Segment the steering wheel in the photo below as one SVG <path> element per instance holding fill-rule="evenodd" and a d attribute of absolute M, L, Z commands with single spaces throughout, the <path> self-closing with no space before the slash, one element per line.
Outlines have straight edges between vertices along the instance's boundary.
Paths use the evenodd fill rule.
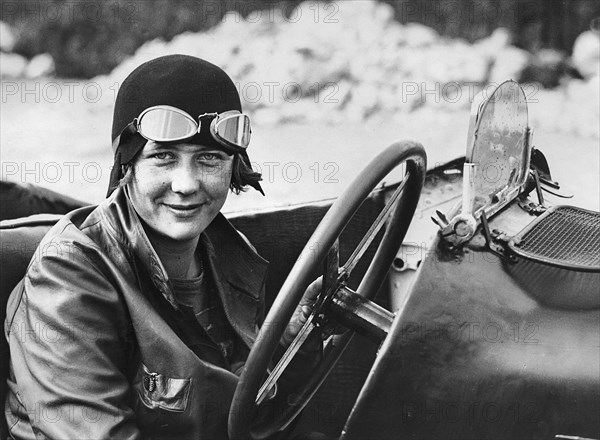
<path fill-rule="evenodd" d="M 286 358 L 292 347 L 298 348 L 312 329 L 332 315 L 329 308 L 335 294 L 343 288 L 350 273 L 388 216 L 387 227 L 375 255 L 356 292 L 364 298 L 372 298 L 382 284 L 403 240 L 417 205 L 426 173 L 426 155 L 422 144 L 410 141 L 403 141 L 391 145 L 374 158 L 330 208 L 307 243 L 284 283 L 263 324 L 249 355 L 235 391 L 229 415 L 229 438 L 242 440 L 265 438 L 286 427 L 301 411 L 325 379 L 350 341 L 355 329 L 350 318 L 342 323 L 350 330 L 330 339 L 324 350 L 324 354 L 308 381 L 299 386 L 299 390 L 288 396 L 285 407 L 269 412 L 265 404 L 257 405 L 257 397 L 269 364 L 290 319 L 319 265 L 326 261 L 327 270 L 323 277 L 323 289 L 316 302 L 308 322 L 292 343 L 282 358 Z M 363 202 L 389 172 L 402 163 L 406 163 L 405 176 L 377 219 L 343 267 L 338 268 L 337 255 L 337 240 L 342 231 Z M 255 420 L 265 420 L 259 424 Z"/>

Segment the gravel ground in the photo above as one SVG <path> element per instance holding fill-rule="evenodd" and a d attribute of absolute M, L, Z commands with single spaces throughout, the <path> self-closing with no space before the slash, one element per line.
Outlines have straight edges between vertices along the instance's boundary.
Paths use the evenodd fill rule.
<path fill-rule="evenodd" d="M 413 139 L 423 143 L 428 153 L 430 166 L 464 155 L 469 114 L 467 110 L 437 112 L 428 107 L 392 121 L 364 124 L 353 122 L 335 124 L 313 123 L 292 123 L 254 127 L 250 155 L 252 160 L 263 173 L 266 198 L 253 191 L 237 197 L 231 196 L 225 208 L 229 212 L 244 209 L 259 209 L 333 197 L 339 194 L 363 166 L 379 151 L 392 142 L 402 139 Z M 15 82 L 19 89 L 16 95 L 4 95 L 0 113 L 0 159 L 2 163 L 2 179 L 38 184 L 59 192 L 93 203 L 100 202 L 104 197 L 111 165 L 110 136 L 111 108 L 93 103 L 93 99 L 82 99 L 82 91 L 88 83 L 68 86 L 69 81 L 52 79 L 41 82 Z M 600 210 L 600 167 L 599 142 L 597 137 L 579 137 L 558 132 L 535 130 L 534 144 L 546 153 L 555 179 L 576 195 L 567 203 Z M 50 96 L 51 86 L 63 92 L 60 100 L 36 99 Z M 74 92 L 72 101 L 67 94 L 69 88 Z M 102 90 L 106 97 L 112 90 Z M 23 90 L 34 91 L 24 96 Z M 540 102 L 535 106 L 542 107 L 544 103 Z"/>

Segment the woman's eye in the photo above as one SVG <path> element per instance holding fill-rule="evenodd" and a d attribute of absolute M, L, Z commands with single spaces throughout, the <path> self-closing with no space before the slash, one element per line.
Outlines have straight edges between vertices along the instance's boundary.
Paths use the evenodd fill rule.
<path fill-rule="evenodd" d="M 167 152 L 159 152 L 152 154 L 150 157 L 154 159 L 161 160 L 167 160 L 172 158 L 172 157 L 171 153 Z"/>
<path fill-rule="evenodd" d="M 215 153 L 206 152 L 199 155 L 200 160 L 205 161 L 214 161 L 221 160 L 221 156 Z"/>

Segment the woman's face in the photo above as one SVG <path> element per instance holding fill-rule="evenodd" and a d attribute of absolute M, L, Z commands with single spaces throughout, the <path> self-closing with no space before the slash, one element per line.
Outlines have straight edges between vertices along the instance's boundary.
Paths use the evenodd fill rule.
<path fill-rule="evenodd" d="M 202 233 L 220 211 L 227 197 L 231 181 L 233 158 L 221 150 L 196 144 L 184 143 L 166 145 L 148 141 L 135 161 L 133 167 L 133 180 L 127 184 L 131 201 L 137 213 L 153 231 L 177 241 L 183 241 L 196 238 Z"/>

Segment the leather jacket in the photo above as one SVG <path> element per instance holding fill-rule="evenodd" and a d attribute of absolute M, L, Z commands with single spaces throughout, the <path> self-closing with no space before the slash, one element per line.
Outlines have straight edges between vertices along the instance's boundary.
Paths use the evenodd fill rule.
<path fill-rule="evenodd" d="M 176 333 L 173 326 L 179 312 L 171 284 L 124 190 L 120 188 L 100 206 L 79 208 L 62 218 L 43 239 L 31 262 L 25 277 L 13 291 L 9 300 L 5 330 L 10 345 L 11 367 L 5 412 L 10 433 L 14 438 L 166 438 L 215 439 L 227 437 L 227 415 L 237 379 L 234 373 L 205 361 L 194 354 Z M 227 319 L 247 352 L 255 338 L 264 313 L 264 287 L 267 264 L 220 213 L 202 235 L 208 265 Z"/>

